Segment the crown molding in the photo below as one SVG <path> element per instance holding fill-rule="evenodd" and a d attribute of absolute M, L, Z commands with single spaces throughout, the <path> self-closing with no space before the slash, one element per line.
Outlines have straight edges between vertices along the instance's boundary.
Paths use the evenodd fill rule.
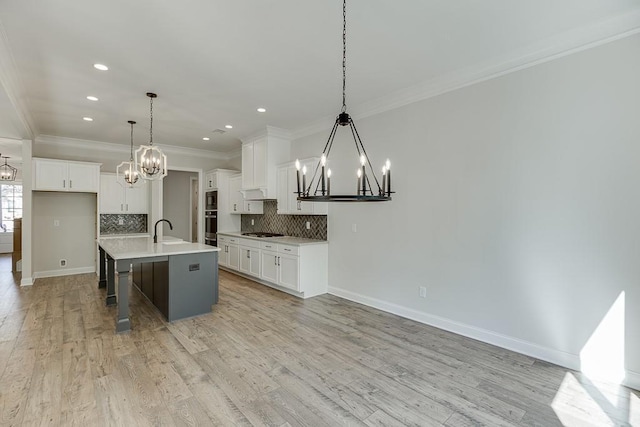
<path fill-rule="evenodd" d="M 126 153 L 130 153 L 130 146 L 128 145 L 98 141 L 69 138 L 47 135 L 40 135 L 35 140 L 36 144 L 43 144 L 71 148 L 90 150 L 101 152 Z M 235 152 L 224 153 L 179 146 L 156 144 L 159 147 L 167 154 L 171 154 L 184 155 L 194 157 L 214 159 L 228 160 L 235 157 Z"/>
<path fill-rule="evenodd" d="M 21 137 L 32 139 L 37 130 L 32 117 L 27 106 L 19 94 L 24 94 L 23 85 L 15 63 L 15 61 L 4 27 L 0 20 L 0 88 L 3 88 L 9 100 L 13 107 L 16 117 L 13 121 L 17 129 L 21 133 Z"/>
<path fill-rule="evenodd" d="M 289 130 L 272 126 L 265 126 L 267 127 L 263 130 L 255 133 L 243 138 L 240 138 L 243 144 L 253 142 L 259 139 L 266 137 L 271 137 L 288 140 L 292 140 L 292 134 Z"/>
<path fill-rule="evenodd" d="M 499 77 L 596 47 L 640 33 L 640 11 L 635 11 L 612 18 L 600 21 L 592 25 L 571 30 L 512 52 L 502 57 L 449 73 L 410 87 L 356 106 L 348 111 L 353 119 L 361 119 L 395 109 L 469 86 Z M 296 139 L 324 131 L 328 132 L 335 120 L 335 114 L 309 123 L 292 131 L 291 136 Z"/>

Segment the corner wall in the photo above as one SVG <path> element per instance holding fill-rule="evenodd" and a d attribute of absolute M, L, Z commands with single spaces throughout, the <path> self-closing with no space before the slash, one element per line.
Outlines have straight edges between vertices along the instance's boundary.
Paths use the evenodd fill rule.
<path fill-rule="evenodd" d="M 640 36 L 634 36 L 594 48 L 355 122 L 375 166 L 391 158 L 395 193 L 392 203 L 332 204 L 329 219 L 329 276 L 331 293 L 573 368 L 582 367 L 581 354 L 620 296 L 624 295 L 623 333 L 626 337 L 623 347 L 604 351 L 623 351 L 628 384 L 640 389 L 640 261 L 640 103 Z M 354 187 L 357 165 L 350 139 L 338 135 L 330 160 L 336 192 Z M 327 131 L 294 141 L 292 157 L 319 156 L 332 124 L 327 123 Z M 419 298 L 419 286 L 427 287 L 427 298 Z M 340 179 L 348 180 L 342 189 L 337 186 Z"/>

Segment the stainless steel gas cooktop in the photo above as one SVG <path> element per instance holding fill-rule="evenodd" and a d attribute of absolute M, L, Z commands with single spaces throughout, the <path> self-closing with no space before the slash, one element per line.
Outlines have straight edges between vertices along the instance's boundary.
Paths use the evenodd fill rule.
<path fill-rule="evenodd" d="M 242 233 L 243 236 L 256 237 L 260 238 L 271 237 L 283 237 L 284 235 L 283 234 L 264 232 L 245 232 L 247 233 Z"/>

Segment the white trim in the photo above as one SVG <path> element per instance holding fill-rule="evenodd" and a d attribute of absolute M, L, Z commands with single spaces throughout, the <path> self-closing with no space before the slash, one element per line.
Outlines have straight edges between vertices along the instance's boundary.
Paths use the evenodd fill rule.
<path fill-rule="evenodd" d="M 90 273 L 96 273 L 96 266 L 91 266 L 89 267 L 84 267 L 69 269 L 64 269 L 35 272 L 33 274 L 33 279 L 45 278 L 50 277 L 55 277 L 72 275 Z"/>
<path fill-rule="evenodd" d="M 16 130 L 22 133 L 21 137 L 32 139 L 36 132 L 35 123 L 27 105 L 22 99 L 24 99 L 24 86 L 17 68 L 14 56 L 11 50 L 9 41 L 3 26 L 0 21 L 0 90 L 4 89 L 7 96 L 14 109 L 15 118 L 10 113 L 10 120 L 16 126 Z"/>
<path fill-rule="evenodd" d="M 253 142 L 261 138 L 268 137 L 272 137 L 284 139 L 289 140 L 292 138 L 292 134 L 289 130 L 272 126 L 266 126 L 265 130 L 260 131 L 243 138 L 240 138 L 243 144 Z"/>
<path fill-rule="evenodd" d="M 623 384 L 628 387 L 632 388 L 636 390 L 640 390 L 640 373 L 638 373 L 631 371 L 625 371 L 625 379 L 623 380 Z"/>
<path fill-rule="evenodd" d="M 23 286 L 32 286 L 34 283 L 34 279 L 30 277 L 26 278 L 22 278 L 20 284 L 21 288 Z"/>
<path fill-rule="evenodd" d="M 413 309 L 387 302 L 335 287 L 329 287 L 328 293 L 333 295 L 403 317 L 460 335 L 543 360 L 575 370 L 580 370 L 580 360 L 579 355 L 565 352 L 546 347 L 491 331 L 422 312 Z"/>
<path fill-rule="evenodd" d="M 36 144 L 46 144 L 56 146 L 62 146 L 74 148 L 94 150 L 100 152 L 129 153 L 130 149 L 129 145 L 71 138 L 48 135 L 39 135 L 36 139 Z M 184 147 L 168 145 L 155 144 L 167 154 L 172 154 L 185 155 L 194 157 L 227 160 L 236 156 L 236 149 L 232 152 L 228 153 Z M 168 168 L 171 169 L 171 164 Z"/>
<path fill-rule="evenodd" d="M 589 26 L 571 30 L 554 37 L 530 45 L 490 62 L 481 63 L 440 76 L 411 87 L 402 89 L 390 94 L 356 106 L 348 111 L 353 119 L 361 119 L 466 87 L 570 55 L 640 33 L 640 12 L 634 11 L 617 17 L 604 20 Z M 328 131 L 335 120 L 335 114 L 314 121 L 292 131 L 292 137 L 296 139 L 324 131 Z"/>

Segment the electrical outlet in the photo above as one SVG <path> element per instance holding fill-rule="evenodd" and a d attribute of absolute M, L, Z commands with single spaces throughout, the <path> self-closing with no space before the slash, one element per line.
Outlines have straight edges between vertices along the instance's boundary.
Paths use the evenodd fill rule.
<path fill-rule="evenodd" d="M 310 230 L 311 226 L 310 227 L 310 223 L 308 220 L 305 225 L 306 229 L 309 230 Z"/>
<path fill-rule="evenodd" d="M 252 226 L 255 225 L 255 220 L 253 219 L 251 219 L 251 224 Z"/>
<path fill-rule="evenodd" d="M 419 296 L 423 298 L 426 298 L 427 291 L 426 287 L 422 286 L 420 286 L 419 289 Z"/>
<path fill-rule="evenodd" d="M 54 219 L 53 222 L 53 226 L 55 227 L 59 227 L 60 225 L 60 221 L 58 219 Z"/>
<path fill-rule="evenodd" d="M 124 225 L 124 221 L 121 217 L 118 221 L 118 225 Z"/>
<path fill-rule="evenodd" d="M 59 264 L 60 262 L 60 267 L 66 267 L 67 263 L 67 260 L 65 259 L 60 259 Z"/>

